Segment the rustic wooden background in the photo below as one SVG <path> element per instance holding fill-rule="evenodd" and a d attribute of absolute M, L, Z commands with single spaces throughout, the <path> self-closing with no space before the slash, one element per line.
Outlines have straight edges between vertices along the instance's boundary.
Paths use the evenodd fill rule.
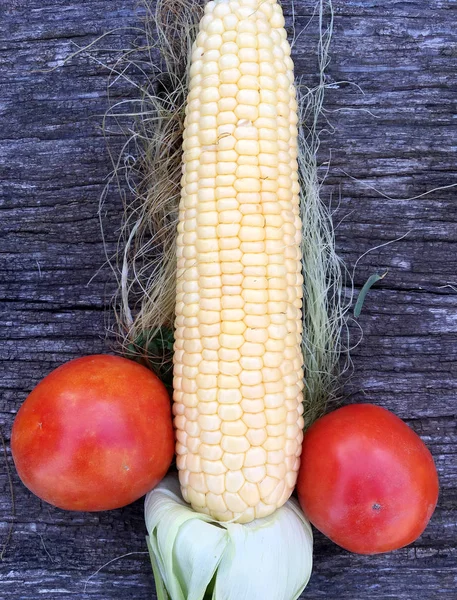
<path fill-rule="evenodd" d="M 440 503 L 428 529 L 414 545 L 390 554 L 372 557 L 352 556 L 316 534 L 314 575 L 304 597 L 313 600 L 455 599 L 457 575 L 456 393 L 457 389 L 457 187 L 426 192 L 456 183 L 457 2 L 453 0 L 334 0 L 335 24 L 326 108 L 335 132 L 322 138 L 321 159 L 324 171 L 331 157 L 322 196 L 340 205 L 336 214 L 338 250 L 351 269 L 363 252 L 406 235 L 403 239 L 372 251 L 360 260 L 356 273 L 356 294 L 371 273 L 389 268 L 388 276 L 369 292 L 359 321 L 365 336 L 353 354 L 354 374 L 345 387 L 347 401 L 370 401 L 394 410 L 422 436 L 434 455 L 441 479 Z M 97 57 L 109 63 L 130 43 L 141 14 L 134 0 L 0 0 L 0 387 L 0 418 L 16 495 L 16 516 L 12 517 L 8 478 L 2 457 L 0 472 L 0 543 L 6 540 L 12 522 L 13 532 L 0 564 L 0 597 L 12 600 L 90 598 L 114 600 L 130 596 L 140 600 L 155 598 L 153 580 L 145 545 L 141 502 L 118 511 L 96 514 L 65 513 L 38 500 L 23 487 L 14 472 L 8 444 L 13 417 L 28 393 L 45 374 L 66 360 L 90 353 L 109 351 L 106 330 L 113 277 L 105 266 L 97 212 L 99 199 L 111 165 L 99 126 L 107 105 L 107 71 L 84 53 L 51 73 L 38 71 L 60 65 L 78 46 L 84 46 L 104 32 L 117 28 L 117 32 L 104 40 Z M 316 80 L 315 20 L 294 46 L 297 74 L 312 82 Z M 120 200 L 114 192 L 106 205 L 107 242 L 112 249 L 121 215 Z M 295 28 L 299 32 L 313 12 L 314 0 L 295 0 Z M 292 2 L 283 1 L 289 27 L 292 22 Z M 123 140 L 112 135 L 111 144 L 119 149 Z M 106 562 L 124 556 L 95 573 Z"/>

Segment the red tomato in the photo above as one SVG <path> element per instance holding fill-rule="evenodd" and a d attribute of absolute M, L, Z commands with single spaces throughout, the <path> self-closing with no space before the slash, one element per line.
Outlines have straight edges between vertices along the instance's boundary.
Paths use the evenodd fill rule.
<path fill-rule="evenodd" d="M 154 487 L 165 475 L 173 458 L 174 438 L 169 397 L 165 387 L 155 375 L 145 367 L 123 358 L 105 355 L 95 355 L 71 361 L 56 369 L 41 381 L 27 398 L 17 414 L 12 430 L 11 447 L 18 474 L 25 485 L 40 498 L 58 507 L 69 510 L 92 511 L 108 510 L 124 506 L 136 500 Z"/>
<path fill-rule="evenodd" d="M 350 551 L 362 554 L 376 554 L 400 548 L 412 542 L 423 532 L 433 513 L 437 502 L 439 488 L 437 472 L 430 452 L 418 436 L 399 418 L 385 409 L 369 404 L 356 404 L 341 408 L 319 419 L 305 434 L 297 488 L 299 500 L 305 513 L 314 526 L 337 544 Z"/>

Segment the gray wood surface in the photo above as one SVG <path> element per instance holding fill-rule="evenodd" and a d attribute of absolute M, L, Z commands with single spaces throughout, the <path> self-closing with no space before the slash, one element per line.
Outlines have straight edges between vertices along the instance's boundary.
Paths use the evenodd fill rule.
<path fill-rule="evenodd" d="M 345 387 L 346 400 L 380 403 L 407 420 L 429 445 L 440 472 L 441 490 L 439 506 L 428 529 L 414 545 L 387 555 L 364 557 L 349 554 L 316 534 L 314 574 L 304 598 L 335 600 L 423 600 L 456 598 L 457 565 L 456 402 L 457 380 L 457 187 L 425 192 L 456 183 L 457 3 L 453 0 L 335 0 L 335 26 L 326 107 L 335 132 L 322 138 L 321 154 L 322 172 L 329 168 L 322 196 L 339 208 L 336 212 L 338 250 L 351 269 L 363 252 L 405 236 L 401 240 L 375 249 L 361 259 L 355 272 L 356 294 L 369 275 L 380 269 L 390 269 L 387 277 L 368 293 L 359 322 L 364 336 L 353 353 L 354 370 Z M 98 201 L 111 166 L 99 124 L 107 106 L 107 70 L 83 53 L 55 72 L 39 72 L 58 65 L 76 49 L 112 28 L 118 31 L 103 41 L 98 57 L 111 64 L 131 42 L 140 14 L 133 0 L 0 0 L 0 425 L 8 446 L 13 416 L 34 385 L 53 368 L 72 357 L 111 350 L 107 334 L 113 278 L 106 266 L 97 215 Z M 0 598 L 18 600 L 47 599 L 114 600 L 128 596 L 143 600 L 155 598 L 153 580 L 145 546 L 141 501 L 122 510 L 96 514 L 65 513 L 36 499 L 21 485 L 13 469 L 16 510 L 12 537 L 0 566 Z M 316 80 L 316 25 L 314 21 L 293 46 L 297 73 L 311 83 Z M 0 469 L 0 543 L 5 540 L 12 520 L 8 480 L 3 460 Z M 113 190 L 105 209 L 108 247 L 112 249 L 121 217 L 120 200 Z M 300 32 L 313 12 L 314 0 L 295 0 L 295 30 Z M 289 27 L 292 23 L 290 0 L 283 2 Z M 123 140 L 112 135 L 111 145 L 119 149 Z M 96 573 L 102 564 L 127 554 Z M 352 326 L 353 340 L 358 341 L 358 328 Z M 122 86 L 115 93 L 124 98 Z"/>

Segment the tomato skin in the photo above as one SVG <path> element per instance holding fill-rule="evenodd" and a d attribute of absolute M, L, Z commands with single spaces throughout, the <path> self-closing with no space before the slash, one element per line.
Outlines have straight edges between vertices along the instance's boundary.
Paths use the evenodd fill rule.
<path fill-rule="evenodd" d="M 16 469 L 25 486 L 46 502 L 67 510 L 92 511 L 108 510 L 124 506 L 136 500 L 153 488 L 166 474 L 174 455 L 174 438 L 169 395 L 160 380 L 148 369 L 127 359 L 106 355 L 93 355 L 71 361 L 54 370 L 35 387 L 19 410 L 12 429 L 11 446 Z"/>
<path fill-rule="evenodd" d="M 380 407 L 369 404 L 356 404 L 340 408 L 316 421 L 305 434 L 297 486 L 299 501 L 305 513 L 314 526 L 338 545 L 352 552 L 363 554 L 374 554 L 386 552 L 408 545 L 420 536 L 429 522 L 437 503 L 439 488 L 438 477 L 432 456 L 418 435 L 394 414 Z"/>

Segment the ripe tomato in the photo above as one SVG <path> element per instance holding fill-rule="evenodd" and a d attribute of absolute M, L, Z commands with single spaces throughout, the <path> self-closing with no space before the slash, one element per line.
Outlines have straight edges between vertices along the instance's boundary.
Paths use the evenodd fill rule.
<path fill-rule="evenodd" d="M 21 480 L 33 493 L 53 505 L 68 510 L 95 511 L 114 509 L 131 503 L 153 488 L 168 471 L 174 452 L 174 440 L 169 395 L 160 380 L 148 369 L 124 358 L 105 355 L 94 355 L 70 361 L 52 372 L 39 383 L 27 398 L 17 414 L 12 430 L 11 445 L 14 461 Z"/>
<path fill-rule="evenodd" d="M 394 550 L 413 542 L 424 530 L 434 511 L 437 501 L 439 488 L 437 472 L 430 452 L 418 436 L 399 418 L 385 409 L 369 404 L 356 404 L 341 408 L 321 418 L 305 433 L 297 489 L 300 503 L 305 513 L 314 526 L 337 544 L 350 551 L 362 554 L 374 554 Z"/>

